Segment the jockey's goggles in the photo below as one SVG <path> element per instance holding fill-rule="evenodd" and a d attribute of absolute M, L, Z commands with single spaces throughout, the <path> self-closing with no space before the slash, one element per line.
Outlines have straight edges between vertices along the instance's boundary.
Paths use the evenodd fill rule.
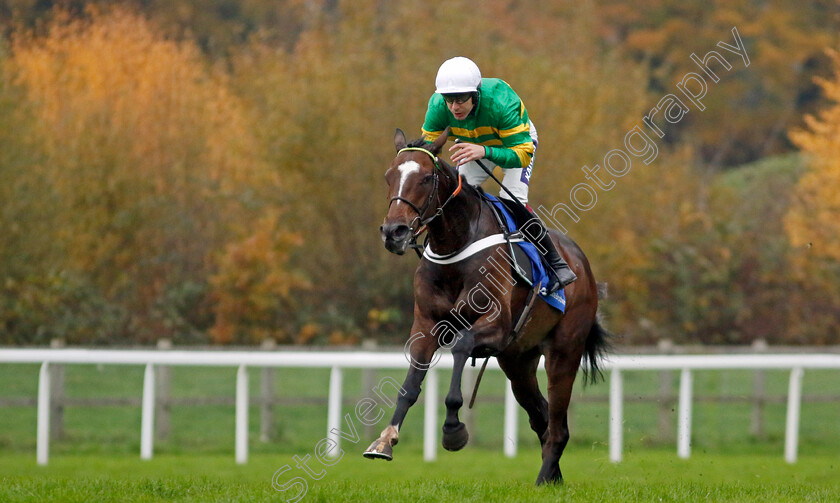
<path fill-rule="evenodd" d="M 465 93 L 461 94 L 442 94 L 443 98 L 449 105 L 454 103 L 458 104 L 462 104 L 468 101 L 472 97 L 472 93 Z"/>

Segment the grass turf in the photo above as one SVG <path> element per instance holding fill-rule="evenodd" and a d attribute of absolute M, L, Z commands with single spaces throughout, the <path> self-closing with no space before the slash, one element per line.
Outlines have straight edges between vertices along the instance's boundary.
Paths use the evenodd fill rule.
<path fill-rule="evenodd" d="M 766 431 L 762 439 L 749 434 L 752 405 L 721 400 L 700 400 L 699 395 L 747 398 L 752 393 L 753 373 L 744 371 L 696 372 L 691 460 L 679 460 L 675 453 L 675 411 L 670 411 L 671 432 L 659 430 L 658 413 L 664 403 L 639 399 L 657 397 L 660 381 L 657 373 L 629 373 L 625 378 L 624 462 L 609 464 L 606 445 L 608 408 L 606 402 L 587 402 L 585 398 L 606 397 L 607 384 L 576 390 L 572 410 L 572 440 L 561 463 L 567 482 L 564 486 L 533 488 L 541 457 L 523 411 L 519 411 L 520 455 L 511 460 L 501 455 L 503 377 L 497 373 L 485 375 L 468 446 L 462 453 L 440 452 L 436 463 L 422 462 L 422 404 L 410 411 L 394 463 L 368 461 L 358 454 L 385 424 L 360 432 L 359 444 L 342 443 L 346 456 L 334 466 L 322 467 L 313 459 L 308 463 L 324 475 L 317 481 L 294 468 L 277 476 L 278 487 L 299 475 L 306 481 L 305 501 L 840 501 L 840 401 L 830 400 L 804 403 L 798 461 L 792 466 L 783 462 L 785 402 L 766 403 L 763 413 Z M 139 460 L 140 409 L 136 406 L 66 407 L 64 438 L 51 442 L 49 466 L 35 466 L 35 407 L 4 407 L 0 412 L 0 502 L 31 501 L 84 502 L 137 501 L 293 501 L 297 490 L 279 492 L 272 487 L 272 477 L 282 466 L 296 466 L 293 457 L 309 455 L 326 430 L 326 394 L 329 372 L 279 369 L 274 377 L 278 396 L 298 401 L 278 406 L 270 443 L 259 442 L 259 407 L 250 407 L 250 461 L 243 467 L 233 462 L 233 405 L 172 406 L 170 438 L 156 442 L 154 460 Z M 142 367 L 68 365 L 65 395 L 80 398 L 140 396 Z M 235 369 L 173 368 L 171 396 L 233 396 Z M 34 365 L 0 365 L 0 397 L 35 397 L 38 367 Z M 836 371 L 808 371 L 805 378 L 805 396 L 840 396 Z M 367 391 L 357 370 L 345 372 L 345 413 Z M 784 395 L 788 372 L 766 372 L 768 394 Z M 259 382 L 254 370 L 250 394 L 257 397 Z M 441 401 L 448 381 L 441 375 Z M 677 388 L 676 373 L 672 373 L 672 391 Z"/>
<path fill-rule="evenodd" d="M 280 467 L 296 465 L 291 455 L 256 455 L 244 466 L 235 465 L 230 456 L 163 455 L 148 461 L 126 456 L 57 456 L 45 467 L 37 467 L 32 456 L 0 455 L 0 502 L 53 501 L 57 502 L 176 501 L 288 501 L 299 495 L 304 502 L 362 501 L 478 501 L 482 502 L 511 501 L 798 501 L 840 501 L 840 456 L 808 456 L 791 466 L 779 456 L 698 454 L 687 460 L 678 459 L 672 451 L 647 450 L 629 453 L 620 464 L 611 464 L 603 450 L 569 450 L 561 463 L 566 481 L 564 485 L 537 487 L 532 486 L 539 467 L 539 451 L 527 450 L 511 460 L 496 452 L 469 448 L 459 453 L 442 453 L 436 462 L 424 463 L 420 451 L 395 452 L 395 462 L 367 461 L 360 456 L 358 446 L 346 445 L 344 457 L 333 466 L 325 467 L 312 459 L 309 464 L 321 479 L 315 480 L 295 468 L 277 477 L 277 488 L 298 475 L 306 481 L 306 492 L 300 495 L 302 484 L 281 492 L 272 487 L 272 477 Z"/>

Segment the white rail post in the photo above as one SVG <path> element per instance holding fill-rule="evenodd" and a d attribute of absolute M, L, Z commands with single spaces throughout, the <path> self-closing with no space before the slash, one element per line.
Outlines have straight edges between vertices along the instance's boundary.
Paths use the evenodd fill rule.
<path fill-rule="evenodd" d="M 691 447 L 692 405 L 693 377 L 690 369 L 684 368 L 681 373 L 680 384 L 680 392 L 678 409 L 678 436 L 677 440 L 678 444 L 677 448 L 679 457 L 685 459 L 689 458 Z"/>
<path fill-rule="evenodd" d="M 610 395 L 609 399 L 610 407 L 609 430 L 609 441 L 610 461 L 616 463 L 622 461 L 623 439 L 623 387 L 621 371 L 617 368 L 611 369 L 610 382 Z"/>
<path fill-rule="evenodd" d="M 789 463 L 795 463 L 797 459 L 798 439 L 801 405 L 802 385 L 804 370 L 800 367 L 794 367 L 791 371 L 789 385 L 786 424 L 785 449 L 785 460 Z"/>
<path fill-rule="evenodd" d="M 247 369 L 245 365 L 239 365 L 237 372 L 236 382 L 235 413 L 235 459 L 237 464 L 246 464 L 248 457 L 248 444 L 249 382 Z"/>
<path fill-rule="evenodd" d="M 335 446 L 328 454 L 329 457 L 337 457 L 341 451 L 340 448 L 340 437 L 337 433 L 333 433 L 341 430 L 341 414 L 342 394 L 343 380 L 342 369 L 335 365 L 331 370 L 328 402 L 327 437 L 333 442 Z"/>
<path fill-rule="evenodd" d="M 141 451 L 140 455 L 141 459 L 146 460 L 151 459 L 153 455 L 154 423 L 155 405 L 155 368 L 153 364 L 149 363 L 145 366 L 142 402 L 141 425 Z"/>
<path fill-rule="evenodd" d="M 438 371 L 433 367 L 428 370 L 425 378 L 424 401 L 424 440 L 423 445 L 424 461 L 428 462 L 435 461 L 437 457 L 437 427 L 438 405 Z"/>
<path fill-rule="evenodd" d="M 510 381 L 506 380 L 505 396 L 504 429 L 504 455 L 509 458 L 515 457 L 517 453 L 518 441 L 518 405 L 515 399 Z"/>
<path fill-rule="evenodd" d="M 48 362 L 43 362 L 40 368 L 39 375 L 37 415 L 37 429 L 36 452 L 37 464 L 42 466 L 47 464 L 49 455 L 50 419 L 50 368 Z"/>

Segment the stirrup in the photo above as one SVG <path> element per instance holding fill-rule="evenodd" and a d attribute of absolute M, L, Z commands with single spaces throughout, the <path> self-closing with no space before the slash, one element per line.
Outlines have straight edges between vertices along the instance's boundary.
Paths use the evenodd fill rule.
<path fill-rule="evenodd" d="M 547 285 L 541 289 L 540 295 L 549 296 L 554 293 L 558 291 L 563 287 L 561 282 L 554 273 L 550 273 L 550 278 Z"/>
<path fill-rule="evenodd" d="M 577 280 L 577 277 L 568 265 L 564 264 L 566 266 L 558 270 L 560 271 L 564 271 L 565 280 L 561 278 L 557 269 L 552 268 L 548 284 L 545 289 L 545 295 L 549 295 L 563 288 Z"/>

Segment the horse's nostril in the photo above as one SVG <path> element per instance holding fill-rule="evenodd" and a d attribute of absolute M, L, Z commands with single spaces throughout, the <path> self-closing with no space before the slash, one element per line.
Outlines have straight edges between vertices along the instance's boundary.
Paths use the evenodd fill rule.
<path fill-rule="evenodd" d="M 405 225 L 398 225 L 393 229 L 391 234 L 393 239 L 397 241 L 401 241 L 406 238 L 409 233 L 409 227 Z"/>
<path fill-rule="evenodd" d="M 406 225 L 402 224 L 385 224 L 380 227 L 380 234 L 384 241 L 399 242 L 405 240 L 408 236 L 410 232 L 410 228 Z"/>

